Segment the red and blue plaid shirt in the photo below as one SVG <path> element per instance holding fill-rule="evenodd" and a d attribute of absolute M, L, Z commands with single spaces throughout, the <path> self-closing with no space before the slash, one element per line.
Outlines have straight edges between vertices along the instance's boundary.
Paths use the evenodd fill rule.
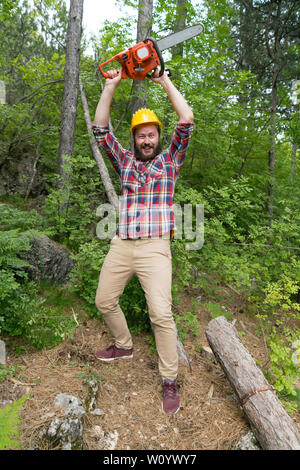
<path fill-rule="evenodd" d="M 186 156 L 187 149 L 194 125 L 190 123 L 178 123 L 173 134 L 170 146 L 164 151 L 148 162 L 137 160 L 133 153 L 123 148 L 107 127 L 93 126 L 93 132 L 98 144 L 105 150 L 120 178 L 121 186 L 121 192 L 119 212 L 119 223 L 117 232 L 120 238 L 127 239 L 158 237 L 171 232 L 175 227 L 173 208 L 175 185 Z"/>

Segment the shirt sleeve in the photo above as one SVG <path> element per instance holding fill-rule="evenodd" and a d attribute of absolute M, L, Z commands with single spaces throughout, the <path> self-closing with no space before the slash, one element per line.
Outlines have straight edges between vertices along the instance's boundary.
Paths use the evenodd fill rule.
<path fill-rule="evenodd" d="M 183 165 L 185 158 L 188 146 L 192 133 L 194 127 L 193 123 L 178 123 L 174 131 L 169 149 L 170 155 L 175 165 L 176 171 L 179 173 Z"/>
<path fill-rule="evenodd" d="M 93 133 L 96 140 L 99 146 L 102 147 L 110 159 L 115 169 L 118 173 L 120 175 L 122 164 L 126 154 L 126 150 L 120 145 L 114 134 L 110 131 L 108 126 L 101 127 L 97 126 L 92 126 Z"/>

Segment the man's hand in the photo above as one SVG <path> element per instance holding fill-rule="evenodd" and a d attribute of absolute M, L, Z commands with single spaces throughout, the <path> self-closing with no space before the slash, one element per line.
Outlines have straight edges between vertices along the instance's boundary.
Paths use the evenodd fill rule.
<path fill-rule="evenodd" d="M 93 123 L 93 125 L 103 127 L 108 126 L 109 122 L 109 118 L 111 102 L 116 88 L 121 80 L 122 76 L 122 70 L 120 67 L 119 69 L 111 70 L 107 72 L 109 76 L 105 81 L 105 85 L 99 101 L 96 109 L 95 116 Z"/>
<path fill-rule="evenodd" d="M 160 69 L 155 69 L 151 76 L 152 81 L 161 85 L 167 94 L 172 103 L 173 107 L 179 118 L 179 122 L 184 123 L 192 123 L 194 118 L 193 113 L 190 107 L 180 92 L 179 92 L 170 79 L 167 73 L 168 72 L 164 72 L 161 77 L 159 77 Z"/>
<path fill-rule="evenodd" d="M 167 80 L 169 80 L 168 74 L 165 72 L 161 75 L 163 76 L 159 76 L 160 70 L 161 69 L 156 68 L 153 72 L 151 76 L 152 81 L 161 85 Z"/>
<path fill-rule="evenodd" d="M 121 68 L 117 68 L 119 69 L 110 70 L 106 73 L 109 75 L 109 78 L 106 78 L 105 82 L 105 86 L 113 86 L 114 88 L 118 85 L 121 80 L 122 76 L 122 70 Z"/>

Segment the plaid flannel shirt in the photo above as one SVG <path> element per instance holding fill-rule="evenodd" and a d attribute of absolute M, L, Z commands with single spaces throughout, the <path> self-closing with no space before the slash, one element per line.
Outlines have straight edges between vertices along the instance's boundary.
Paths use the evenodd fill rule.
<path fill-rule="evenodd" d="M 169 148 L 148 162 L 144 162 L 137 160 L 133 153 L 123 148 L 108 127 L 93 126 L 93 132 L 98 144 L 105 150 L 120 178 L 121 186 L 121 195 L 119 205 L 119 222 L 117 232 L 120 238 L 127 239 L 147 238 L 151 237 L 155 238 L 171 232 L 175 228 L 174 215 L 172 207 L 174 202 L 174 194 L 176 182 L 184 162 L 188 145 L 194 125 L 190 123 L 178 123 L 174 131 Z"/>

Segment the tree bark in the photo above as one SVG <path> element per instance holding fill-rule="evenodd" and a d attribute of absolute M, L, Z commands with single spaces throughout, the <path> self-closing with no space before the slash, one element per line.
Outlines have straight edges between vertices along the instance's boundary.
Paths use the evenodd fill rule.
<path fill-rule="evenodd" d="M 176 16 L 173 31 L 176 32 L 183 30 L 186 26 L 187 6 L 187 0 L 176 0 Z M 182 57 L 183 57 L 183 43 L 182 43 L 175 46 L 171 49 L 173 58 L 177 56 Z"/>
<path fill-rule="evenodd" d="M 75 133 L 78 93 L 79 71 L 82 28 L 83 4 L 83 0 L 71 0 L 70 5 L 67 40 L 64 76 L 64 92 L 61 113 L 61 123 L 59 149 L 59 173 L 63 181 L 69 178 L 64 169 L 65 159 L 65 155 L 71 156 L 73 152 L 75 137 Z"/>
<path fill-rule="evenodd" d="M 139 0 L 138 13 L 137 33 L 136 42 L 140 42 L 151 36 L 152 24 L 153 0 Z M 145 90 L 145 86 L 144 81 L 133 80 L 133 86 L 132 109 L 132 114 L 134 114 L 137 110 L 146 106 L 147 104 L 147 98 Z M 131 133 L 130 140 L 131 151 L 134 151 L 134 143 L 132 134 Z"/>
<path fill-rule="evenodd" d="M 79 81 L 80 92 L 84 115 L 85 120 L 89 136 L 90 143 L 99 171 L 109 202 L 112 204 L 116 211 L 120 210 L 119 209 L 119 204 L 118 197 L 115 190 L 108 172 L 107 168 L 100 151 L 95 139 L 92 134 L 92 125 L 88 105 L 81 81 Z"/>
<path fill-rule="evenodd" d="M 294 141 L 292 144 L 291 160 L 290 175 L 290 181 L 292 181 L 293 180 L 296 166 L 297 151 L 298 151 L 299 146 L 298 142 Z M 299 103 L 300 99 L 297 95 L 296 99 L 295 108 L 295 113 L 299 113 L 300 109 Z"/>
<path fill-rule="evenodd" d="M 136 39 L 137 43 L 142 41 L 151 36 L 152 24 L 153 0 L 139 0 L 138 14 L 137 33 L 137 37 Z M 134 113 L 139 109 L 146 106 L 147 100 L 147 96 L 145 96 L 144 83 L 143 81 L 134 80 L 133 85 L 133 96 L 132 113 Z"/>
<path fill-rule="evenodd" d="M 273 63 L 272 78 L 272 87 L 270 109 L 271 114 L 269 136 L 270 134 L 270 148 L 268 154 L 268 162 L 269 178 L 268 191 L 267 208 L 269 223 L 272 227 L 273 217 L 273 206 L 275 178 L 275 155 L 276 133 L 278 98 L 278 82 L 280 73 L 279 58 L 281 50 L 280 37 L 280 22 L 282 21 L 281 14 L 281 1 L 278 1 L 276 15 L 273 15 L 274 29 L 274 33 L 273 48 L 271 48 L 270 39 L 267 23 L 265 27 L 266 47 L 267 54 Z"/>
<path fill-rule="evenodd" d="M 277 84 L 279 72 L 279 68 L 278 63 L 275 63 L 273 69 L 272 91 L 271 102 L 271 110 L 270 129 L 269 133 L 271 142 L 270 143 L 270 148 L 268 154 L 268 162 L 269 176 L 268 193 L 267 208 L 268 214 L 269 224 L 271 227 L 273 220 L 273 204 L 274 194 L 275 174 L 274 176 L 275 168 L 275 156 L 276 134 L 277 110 L 278 97 L 277 94 Z"/>
<path fill-rule="evenodd" d="M 300 435 L 292 420 L 266 380 L 262 372 L 257 366 L 254 360 L 242 343 L 234 326 L 222 316 L 220 316 L 210 321 L 205 331 L 209 344 L 239 399 L 252 428 L 254 433 L 262 448 L 266 450 L 293 450 L 300 449 Z"/>

